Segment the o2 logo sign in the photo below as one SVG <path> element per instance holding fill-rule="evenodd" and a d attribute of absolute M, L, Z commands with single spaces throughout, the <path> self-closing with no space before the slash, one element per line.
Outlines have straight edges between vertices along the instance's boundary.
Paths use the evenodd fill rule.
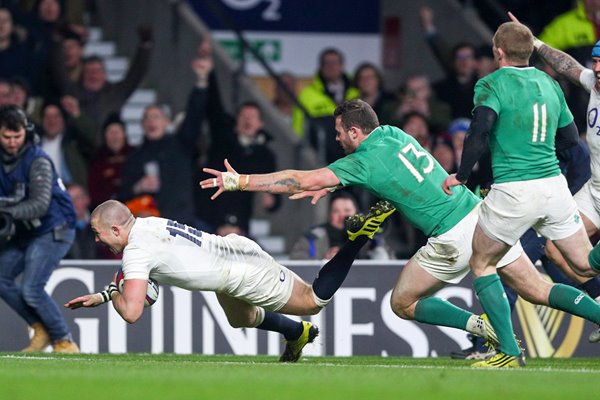
<path fill-rule="evenodd" d="M 269 21 L 276 21 L 281 19 L 280 9 L 281 7 L 281 0 L 222 0 L 227 6 L 233 9 L 241 11 L 249 10 L 258 6 L 262 3 L 268 3 L 268 5 L 262 13 L 262 19 Z"/>

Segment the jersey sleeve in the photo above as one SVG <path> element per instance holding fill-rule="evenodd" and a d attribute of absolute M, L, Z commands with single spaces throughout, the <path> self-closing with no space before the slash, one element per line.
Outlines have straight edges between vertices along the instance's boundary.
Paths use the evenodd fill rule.
<path fill-rule="evenodd" d="M 474 108 L 481 106 L 485 106 L 495 111 L 499 116 L 500 112 L 501 106 L 497 95 L 493 89 L 490 81 L 486 79 L 480 79 L 476 84 L 474 92 Z"/>
<path fill-rule="evenodd" d="M 361 157 L 357 157 L 357 153 L 353 153 L 342 158 L 332 163 L 327 167 L 337 176 L 343 186 L 359 185 L 368 181 L 368 176 L 369 172 L 364 163 Z"/>
<path fill-rule="evenodd" d="M 595 75 L 593 71 L 589 69 L 585 68 L 580 75 L 579 79 L 582 86 L 587 92 L 591 92 L 595 85 L 596 81 Z"/>
<path fill-rule="evenodd" d="M 147 280 L 149 277 L 149 269 L 151 265 L 151 261 L 149 252 L 137 247 L 127 247 L 123 254 L 122 265 L 125 280 L 132 279 L 136 279 Z"/>

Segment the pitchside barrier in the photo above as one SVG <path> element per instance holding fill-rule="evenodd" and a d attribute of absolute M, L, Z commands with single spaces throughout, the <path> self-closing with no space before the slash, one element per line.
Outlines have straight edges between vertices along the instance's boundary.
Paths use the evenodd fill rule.
<path fill-rule="evenodd" d="M 146 309 L 141 319 L 131 326 L 119 317 L 110 304 L 88 309 L 62 310 L 82 352 L 91 353 L 107 352 L 116 353 L 133 352 L 186 354 L 190 353 L 254 355 L 258 354 L 279 355 L 284 345 L 280 335 L 252 329 L 234 329 L 229 326 L 213 292 L 191 292 L 161 284 L 159 300 L 151 307 Z M 400 319 L 392 311 L 389 304 L 391 291 L 405 262 L 357 261 L 343 285 L 326 308 L 309 319 L 319 326 L 321 333 L 313 345 L 307 347 L 305 355 L 329 355 L 342 356 L 365 355 L 427 357 L 446 356 L 452 351 L 471 346 L 464 332 L 453 328 L 437 327 Z M 549 308 L 538 306 L 519 300 L 513 315 L 513 323 L 517 334 L 521 339 L 529 357 L 600 356 L 600 345 L 588 344 L 587 337 L 597 326 L 578 318 Z M 100 291 L 108 284 L 120 263 L 115 261 L 92 261 L 71 260 L 63 262 L 53 274 L 46 288 L 59 305 L 79 295 Z M 0 301 L 0 351 L 6 352 L 17 351 L 27 345 L 28 338 L 26 325 L 4 302 Z M 461 284 L 445 287 L 436 295 L 464 308 L 480 314 L 481 309 L 473 291 L 471 278 L 466 278 Z M 284 261 L 283 263 L 307 281 L 311 283 L 323 263 L 306 261 Z"/>

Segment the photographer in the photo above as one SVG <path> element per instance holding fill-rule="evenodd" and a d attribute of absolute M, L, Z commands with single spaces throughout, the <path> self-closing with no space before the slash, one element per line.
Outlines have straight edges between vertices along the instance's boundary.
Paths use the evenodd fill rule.
<path fill-rule="evenodd" d="M 0 111 L 0 213 L 1 214 L 0 235 L 4 234 L 0 241 L 0 297 L 34 329 L 34 335 L 24 352 L 42 351 L 52 343 L 55 352 L 79 352 L 78 346 L 72 341 L 71 334 L 59 308 L 44 289 L 50 275 L 70 248 L 75 236 L 75 215 L 72 203 L 56 173 L 48 155 L 37 144 L 38 140 L 23 111 L 15 106 L 1 106 Z M 16 282 L 16 278 L 21 275 L 20 286 Z"/>

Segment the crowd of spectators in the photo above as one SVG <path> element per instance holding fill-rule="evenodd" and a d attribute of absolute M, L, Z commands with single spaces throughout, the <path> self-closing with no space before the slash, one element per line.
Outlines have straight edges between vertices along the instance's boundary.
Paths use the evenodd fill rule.
<path fill-rule="evenodd" d="M 153 104 L 144 109 L 142 121 L 143 141 L 135 148 L 128 143 L 127 125 L 119 118 L 123 105 L 141 83 L 149 69 L 153 45 L 153 28 L 145 25 L 137 27 L 139 44 L 124 78 L 117 82 L 109 82 L 103 60 L 96 56 L 84 57 L 84 47 L 90 33 L 81 21 L 82 1 L 39 0 L 0 2 L 0 104 L 16 104 L 24 110 L 36 126 L 42 148 L 48 153 L 58 174 L 73 198 L 77 215 L 77 239 L 68 257 L 77 258 L 113 257 L 96 248 L 88 231 L 89 211 L 105 200 L 114 198 L 126 202 L 137 215 L 161 215 L 211 232 L 248 234 L 253 211 L 258 207 L 270 212 L 278 210 L 281 200 L 277 195 L 236 192 L 211 202 L 209 193 L 198 188 L 202 167 L 221 168 L 226 157 L 234 167 L 249 173 L 266 173 L 277 169 L 277 158 L 271 147 L 272 135 L 265 129 L 261 107 L 255 102 L 239 103 L 232 116 L 225 111 L 212 60 L 211 41 L 202 39 L 189 65 L 196 78 L 190 85 L 187 106 L 182 118 L 171 118 L 169 107 Z M 326 48 L 318 55 L 316 70 L 311 82 L 299 90 L 299 77 L 283 71 L 278 79 L 287 88 L 276 87 L 272 103 L 298 135 L 315 148 L 324 163 L 332 162 L 344 154 L 335 140 L 333 109 L 344 100 L 360 98 L 369 103 L 378 114 L 381 123 L 399 126 L 430 151 L 447 172 L 457 171 L 464 138 L 470 122 L 475 82 L 495 69 L 491 45 L 486 43 L 448 43 L 436 25 L 434 10 L 424 5 L 419 12 L 422 36 L 444 73 L 443 79 L 434 81 L 425 73 L 409 75 L 397 89 L 386 87 L 383 73 L 373 60 L 366 60 L 353 71 L 346 71 L 344 54 L 337 48 Z M 598 1 L 580 0 L 572 10 L 555 9 L 565 13 L 540 25 L 537 19 L 530 21 L 535 33 L 552 46 L 571 52 L 585 64 L 591 47 L 598 38 Z M 300 233 L 295 256 L 312 248 L 311 258 L 328 258 L 337 244 L 339 229 L 331 220 Z M 394 228 L 385 233 L 386 250 L 392 258 L 410 256 L 422 243 L 425 236 L 409 229 L 399 216 Z M 374 199 L 363 193 L 351 192 L 336 198 L 340 203 L 349 195 L 357 211 L 366 210 Z M 562 81 L 575 115 L 585 112 L 585 106 L 580 106 L 577 89 Z M 296 95 L 301 108 L 290 98 L 289 93 Z M 519 12 L 517 2 L 506 4 Z M 580 115 L 578 123 L 586 122 Z"/>

